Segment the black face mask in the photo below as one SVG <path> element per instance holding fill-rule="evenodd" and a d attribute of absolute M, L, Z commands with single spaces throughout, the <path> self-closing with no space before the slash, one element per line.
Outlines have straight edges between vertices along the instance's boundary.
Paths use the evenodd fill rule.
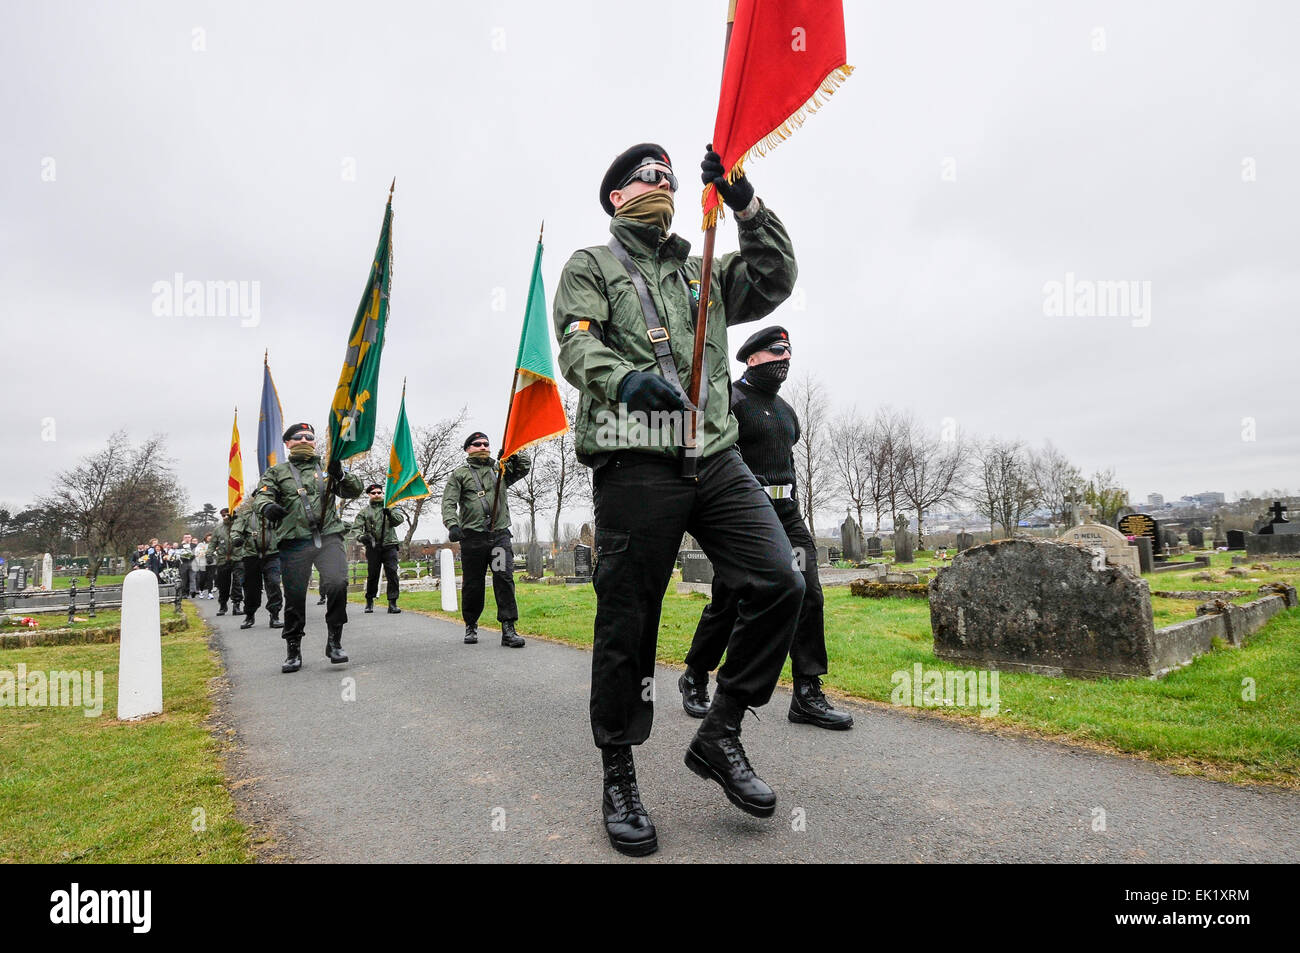
<path fill-rule="evenodd" d="M 786 360 L 777 360 L 755 365 L 747 368 L 744 377 L 747 382 L 760 389 L 774 393 L 778 391 L 782 383 L 787 379 L 790 361 Z"/>

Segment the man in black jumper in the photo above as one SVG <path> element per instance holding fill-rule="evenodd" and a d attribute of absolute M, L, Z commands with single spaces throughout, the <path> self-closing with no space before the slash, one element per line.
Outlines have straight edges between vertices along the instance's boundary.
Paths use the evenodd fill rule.
<path fill-rule="evenodd" d="M 739 425 L 738 450 L 768 496 L 789 538 L 794 563 L 804 576 L 805 590 L 790 654 L 795 684 L 788 720 L 842 731 L 853 726 L 852 714 L 832 708 L 820 688 L 820 676 L 827 672 L 822 588 L 818 577 L 815 542 L 802 517 L 795 491 L 795 469 L 792 449 L 800 436 L 799 420 L 793 408 L 777 394 L 788 374 L 791 350 L 787 331 L 774 325 L 751 335 L 735 356 L 748 365 L 744 375 L 733 387 L 731 409 Z M 737 618 L 737 598 L 715 578 L 711 603 L 704 609 L 686 659 L 687 669 L 678 681 L 686 714 L 702 719 L 709 710 L 708 672 L 719 665 Z"/>

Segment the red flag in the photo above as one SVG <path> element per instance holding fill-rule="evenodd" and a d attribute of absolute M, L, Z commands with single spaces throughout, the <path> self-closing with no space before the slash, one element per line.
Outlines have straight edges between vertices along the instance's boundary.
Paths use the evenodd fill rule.
<path fill-rule="evenodd" d="M 847 63 L 842 0 L 737 0 L 733 27 L 724 69 L 722 87 L 712 144 L 728 171 L 729 182 L 743 173 L 745 160 L 773 148 L 803 123 L 807 113 L 815 112 L 853 70 Z M 714 225 L 722 207 L 714 186 L 706 186 L 702 200 L 705 229 Z"/>

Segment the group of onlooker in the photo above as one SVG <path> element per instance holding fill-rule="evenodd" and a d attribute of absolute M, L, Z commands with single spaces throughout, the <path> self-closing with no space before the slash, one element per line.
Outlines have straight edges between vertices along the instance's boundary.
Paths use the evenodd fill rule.
<path fill-rule="evenodd" d="M 209 532 L 203 539 L 186 533 L 180 542 L 161 542 L 156 538 L 151 539 L 148 544 L 140 543 L 132 557 L 135 567 L 151 570 L 162 581 L 171 581 L 171 577 L 165 580 L 163 575 L 173 576 L 182 594 L 192 598 L 215 599 L 216 575 L 213 563 L 207 553 L 213 537 Z"/>

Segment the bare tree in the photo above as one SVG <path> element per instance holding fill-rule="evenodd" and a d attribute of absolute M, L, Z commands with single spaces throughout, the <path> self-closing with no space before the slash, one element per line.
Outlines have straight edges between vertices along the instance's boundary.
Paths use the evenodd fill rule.
<path fill-rule="evenodd" d="M 798 493 L 802 502 L 804 516 L 811 534 L 816 538 L 814 516 L 817 508 L 829 502 L 834 490 L 832 474 L 833 470 L 827 443 L 830 432 L 830 421 L 827 396 L 824 387 L 807 372 L 797 380 L 791 392 L 790 401 L 800 422 L 800 436 L 793 449 Z"/>
<path fill-rule="evenodd" d="M 456 415 L 440 419 L 435 424 L 415 427 L 412 436 L 417 463 L 432 496 L 414 500 L 407 510 L 408 518 L 404 544 L 408 549 L 428 502 L 433 499 L 433 508 L 440 514 L 441 488 L 447 478 L 463 461 L 462 441 L 458 440 L 468 415 L 467 405 L 461 407 Z"/>
<path fill-rule="evenodd" d="M 172 461 L 165 455 L 165 438 L 156 435 L 133 447 L 125 431 L 112 434 L 103 449 L 83 457 L 78 465 L 55 476 L 52 494 L 38 502 L 41 507 L 58 512 L 77 538 L 86 544 L 89 559 L 87 573 L 94 579 L 106 555 L 127 553 L 138 543 L 161 531 L 178 519 L 185 496 L 172 470 Z"/>
<path fill-rule="evenodd" d="M 926 433 L 909 415 L 898 431 L 894 470 L 897 474 L 900 493 L 916 512 L 917 548 L 924 548 L 923 519 L 925 511 L 954 497 L 960 487 L 966 459 L 966 449 L 959 434 L 950 440 L 943 439 L 937 434 Z"/>
<path fill-rule="evenodd" d="M 561 384 L 561 402 L 570 429 L 549 443 L 545 461 L 551 468 L 551 484 L 553 515 L 551 541 L 552 551 L 560 545 L 561 516 L 565 506 L 583 499 L 584 491 L 589 499 L 590 481 L 589 475 L 584 478 L 582 471 L 591 472 L 577 461 L 575 445 L 575 416 L 578 405 L 578 392 L 566 384 Z"/>
<path fill-rule="evenodd" d="M 995 524 L 1001 524 L 1005 535 L 1009 537 L 1015 533 L 1021 519 L 1028 515 L 1039 503 L 1041 496 L 1033 477 L 1032 466 L 1027 453 L 1019 441 L 1007 441 L 991 438 L 979 445 L 975 453 L 975 463 L 967 491 L 968 497 L 982 516 L 989 520 L 991 530 Z"/>
<path fill-rule="evenodd" d="M 1083 492 L 1084 499 L 1093 509 L 1097 521 L 1108 525 L 1114 523 L 1120 509 L 1128 503 L 1128 492 L 1117 482 L 1114 468 L 1096 471 L 1089 480 Z"/>
<path fill-rule="evenodd" d="M 1046 441 L 1041 451 L 1031 453 L 1031 464 L 1035 481 L 1041 492 L 1043 505 L 1051 510 L 1051 520 L 1058 522 L 1066 522 L 1066 504 L 1075 498 L 1077 494 L 1082 492 L 1084 482 L 1080 470 L 1067 459 L 1050 441 Z"/>
<path fill-rule="evenodd" d="M 875 450 L 876 433 L 874 428 L 862 418 L 856 408 L 852 408 L 836 420 L 830 427 L 830 459 L 835 489 L 851 510 L 856 511 L 859 528 L 864 526 L 864 512 L 872 504 L 874 477 L 871 458 Z M 876 523 L 878 532 L 879 516 L 877 512 Z"/>
<path fill-rule="evenodd" d="M 545 513 L 553 493 L 554 474 L 546 459 L 549 448 L 547 443 L 534 448 L 532 465 L 528 473 L 508 488 L 509 498 L 522 504 L 528 516 L 528 526 L 527 543 L 537 542 L 537 516 Z"/>

